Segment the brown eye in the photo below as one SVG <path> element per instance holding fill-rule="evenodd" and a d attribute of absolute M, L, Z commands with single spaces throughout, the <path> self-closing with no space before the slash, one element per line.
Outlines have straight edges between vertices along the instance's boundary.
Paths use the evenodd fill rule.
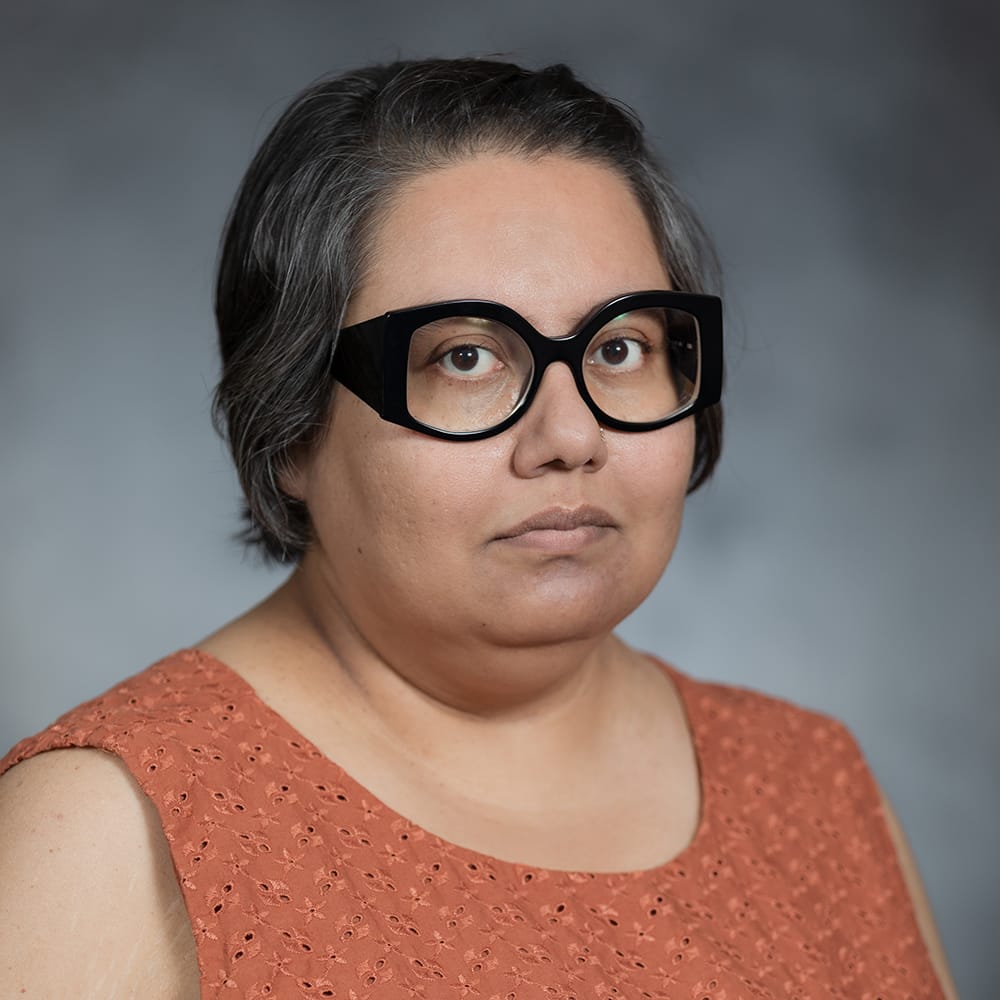
<path fill-rule="evenodd" d="M 643 356 L 647 351 L 646 346 L 636 338 L 620 336 L 606 340 L 596 347 L 588 360 L 588 364 L 599 368 L 614 369 L 621 371 L 631 371 L 639 368 L 643 363 Z"/>
<path fill-rule="evenodd" d="M 604 361 L 609 364 L 614 365 L 619 365 L 627 359 L 628 355 L 628 347 L 626 341 L 619 339 L 606 342 L 601 348 L 601 354 Z"/>
<path fill-rule="evenodd" d="M 450 362 L 450 366 L 456 370 L 464 372 L 469 372 L 474 370 L 479 361 L 479 350 L 476 346 L 466 345 L 450 351 L 447 357 Z"/>
<path fill-rule="evenodd" d="M 445 372 L 454 376 L 464 375 L 477 376 L 484 376 L 499 369 L 501 365 L 496 355 L 490 350 L 483 346 L 472 344 L 461 344 L 447 350 L 440 358 L 438 363 Z"/>

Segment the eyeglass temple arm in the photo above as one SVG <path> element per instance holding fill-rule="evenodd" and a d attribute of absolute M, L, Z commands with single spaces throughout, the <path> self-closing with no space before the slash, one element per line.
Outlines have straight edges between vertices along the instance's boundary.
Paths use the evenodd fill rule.
<path fill-rule="evenodd" d="M 332 376 L 381 415 L 383 404 L 383 362 L 385 317 L 381 316 L 340 330 L 335 343 L 330 369 Z"/>
<path fill-rule="evenodd" d="M 715 296 L 705 296 L 703 334 L 701 339 L 702 367 L 704 375 L 699 401 L 699 409 L 716 404 L 720 401 L 723 387 L 724 370 L 723 349 L 723 312 L 721 299 Z"/>

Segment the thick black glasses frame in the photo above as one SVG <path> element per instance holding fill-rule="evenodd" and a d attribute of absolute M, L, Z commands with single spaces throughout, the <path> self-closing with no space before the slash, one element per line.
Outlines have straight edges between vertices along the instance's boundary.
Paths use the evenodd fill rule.
<path fill-rule="evenodd" d="M 564 362 L 571 370 L 580 395 L 601 424 L 617 430 L 641 432 L 666 426 L 720 401 L 722 385 L 722 306 L 719 297 L 685 292 L 649 290 L 622 295 L 596 308 L 564 338 L 545 337 L 512 308 L 488 300 L 453 300 L 394 311 L 341 329 L 331 361 L 331 375 L 376 411 L 382 419 L 435 437 L 457 440 L 477 440 L 496 435 L 513 425 L 529 408 L 549 364 Z M 503 323 L 522 337 L 534 358 L 534 369 L 531 381 L 518 407 L 502 422 L 483 431 L 450 432 L 427 425 L 410 416 L 406 403 L 408 355 L 411 337 L 422 325 L 452 316 L 469 316 Z M 593 400 L 584 382 L 583 361 L 589 343 L 604 325 L 626 312 L 657 307 L 684 311 L 696 317 L 700 342 L 698 392 L 686 406 L 665 418 L 646 422 L 626 422 L 606 414 Z"/>

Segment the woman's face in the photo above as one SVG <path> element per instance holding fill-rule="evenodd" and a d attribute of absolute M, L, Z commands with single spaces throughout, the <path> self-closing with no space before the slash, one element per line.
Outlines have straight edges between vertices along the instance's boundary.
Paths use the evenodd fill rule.
<path fill-rule="evenodd" d="M 290 484 L 310 511 L 316 538 L 303 560 L 303 573 L 381 655 L 393 662 L 422 651 L 546 645 L 603 636 L 644 599 L 659 578 L 675 546 L 693 455 L 693 419 L 641 434 L 602 429 L 579 396 L 569 369 L 556 363 L 547 370 L 534 401 L 518 423 L 494 437 L 476 441 L 441 440 L 386 422 L 348 390 L 337 387 L 329 431 Z M 559 156 L 536 159 L 486 154 L 418 177 L 399 190 L 375 238 L 372 270 L 350 305 L 348 324 L 395 309 L 458 298 L 490 299 L 512 306 L 545 335 L 562 337 L 597 305 L 626 292 L 671 286 L 644 215 L 625 183 L 607 167 Z M 524 522 L 543 519 L 534 531 Z"/>

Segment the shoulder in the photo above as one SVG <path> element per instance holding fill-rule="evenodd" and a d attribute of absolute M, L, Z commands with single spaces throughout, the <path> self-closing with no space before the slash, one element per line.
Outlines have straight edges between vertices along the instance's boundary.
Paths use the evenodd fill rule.
<path fill-rule="evenodd" d="M 194 940 L 156 812 L 121 760 L 97 749 L 58 749 L 24 761 L 0 777 L 0 966 L 31 995 L 70 995 L 88 997 L 97 988 L 103 998 L 131 996 L 137 990 L 154 999 L 198 996 Z"/>
<path fill-rule="evenodd" d="M 145 745 L 155 741 L 159 731 L 179 733 L 186 729 L 211 730 L 214 719 L 227 716 L 227 709 L 237 698 L 245 698 L 245 685 L 235 673 L 217 661 L 194 650 L 182 650 L 163 659 L 144 670 L 120 682 L 102 694 L 71 709 L 42 731 L 17 743 L 0 761 L 0 774 L 13 765 L 44 751 L 74 747 L 97 747 L 126 759 Z"/>
<path fill-rule="evenodd" d="M 176 731 L 205 728 L 212 709 L 225 702 L 232 676 L 191 654 L 175 654 L 68 712 L 42 732 L 19 743 L 0 763 L 0 968 L 32 995 L 116 998 L 137 995 L 174 1000 L 198 996 L 198 968 L 192 931 L 158 809 L 151 798 L 148 769 L 156 766 L 155 748 Z"/>
<path fill-rule="evenodd" d="M 758 797 L 780 796 L 785 814 L 811 817 L 813 829 L 850 831 L 850 840 L 872 862 L 870 883 L 884 887 L 899 882 L 899 895 L 911 904 L 912 914 L 947 998 L 957 996 L 926 893 L 903 829 L 876 779 L 857 740 L 846 725 L 830 715 L 800 706 L 790 701 L 738 686 L 696 680 L 670 669 L 688 709 L 704 757 L 709 757 L 714 775 L 730 778 L 737 775 L 751 782 Z"/>
<path fill-rule="evenodd" d="M 739 800 L 744 810 L 767 820 L 775 808 L 789 821 L 815 828 L 820 824 L 845 834 L 852 832 L 878 844 L 887 838 L 878 788 L 861 746 L 847 726 L 833 716 L 800 705 L 786 699 L 738 686 L 698 680 L 675 674 L 687 710 L 702 764 L 720 785 L 741 789 L 748 794 Z"/>
<path fill-rule="evenodd" d="M 772 756 L 795 758 L 807 748 L 815 752 L 810 759 L 815 762 L 818 757 L 853 757 L 861 754 L 853 735 L 844 724 L 832 716 L 785 699 L 742 686 L 696 679 L 668 667 L 686 708 L 692 729 L 715 743 L 738 744 L 747 751 L 755 751 Z"/>

